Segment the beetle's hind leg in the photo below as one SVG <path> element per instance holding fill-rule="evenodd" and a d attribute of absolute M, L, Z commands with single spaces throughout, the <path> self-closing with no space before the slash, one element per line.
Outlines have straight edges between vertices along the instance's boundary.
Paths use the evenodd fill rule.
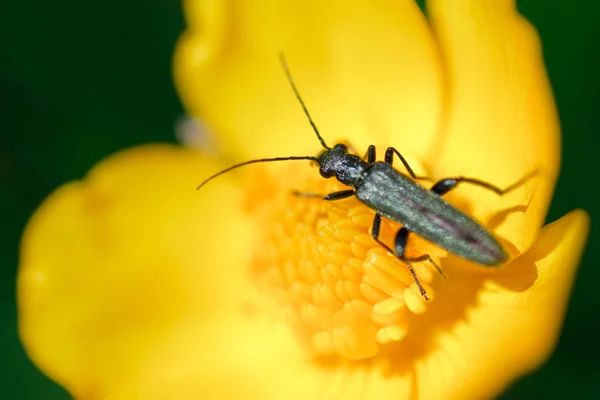
<path fill-rule="evenodd" d="M 440 180 L 432 186 L 431 191 L 441 196 L 453 189 L 460 183 L 469 183 L 473 185 L 478 186 L 491 191 L 501 196 L 521 186 L 538 173 L 538 171 L 534 170 L 509 186 L 503 189 L 479 179 L 465 177 L 445 178 Z"/>
<path fill-rule="evenodd" d="M 426 254 L 418 257 L 412 258 L 405 257 L 404 255 L 408 238 L 408 234 L 411 232 L 407 228 L 403 227 L 397 233 L 395 239 L 395 248 L 396 254 L 400 259 L 404 261 L 417 262 L 421 262 L 428 261 L 431 263 L 441 276 L 447 279 L 447 277 L 439 266 L 433 260 L 430 255 Z"/>
<path fill-rule="evenodd" d="M 417 285 L 419 289 L 420 293 L 425 299 L 425 300 L 429 300 L 426 294 L 426 290 L 422 286 L 411 264 L 405 259 L 395 251 L 390 248 L 386 244 L 379 240 L 379 236 L 381 221 L 381 214 L 375 214 L 371 234 L 374 240 L 378 243 L 388 251 L 393 254 L 406 264 L 411 274 L 413 279 Z"/>

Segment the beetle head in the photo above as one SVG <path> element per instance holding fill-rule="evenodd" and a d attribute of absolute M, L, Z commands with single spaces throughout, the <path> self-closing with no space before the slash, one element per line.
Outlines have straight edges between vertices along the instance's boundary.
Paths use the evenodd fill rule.
<path fill-rule="evenodd" d="M 347 146 L 343 144 L 337 144 L 331 149 L 324 150 L 317 158 L 320 167 L 319 171 L 322 177 L 327 178 L 336 177 L 342 183 L 350 186 L 354 186 L 368 165 L 357 156 L 353 154 L 349 154 Z"/>
<path fill-rule="evenodd" d="M 318 157 L 318 162 L 320 167 L 319 171 L 322 177 L 326 178 L 330 178 L 336 175 L 336 174 L 343 166 L 345 157 L 348 153 L 347 147 L 343 144 L 336 144 L 332 149 L 328 149 L 321 152 Z"/>

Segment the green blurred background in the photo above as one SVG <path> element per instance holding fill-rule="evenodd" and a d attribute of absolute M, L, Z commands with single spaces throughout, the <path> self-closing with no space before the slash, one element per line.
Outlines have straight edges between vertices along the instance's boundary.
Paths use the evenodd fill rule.
<path fill-rule="evenodd" d="M 28 218 L 38 204 L 55 188 L 66 181 L 82 177 L 95 162 L 119 149 L 144 142 L 174 141 L 174 124 L 183 111 L 171 83 L 171 57 L 174 44 L 183 27 L 180 3 L 174 0 L 134 1 L 106 1 L 95 4 L 72 0 L 53 2 L 33 0 L 27 2 L 3 2 L 0 6 L 0 244 L 0 399 L 69 399 L 68 394 L 43 376 L 27 359 L 16 333 L 15 283 L 19 238 Z M 600 210 L 599 184 L 587 179 L 600 169 L 592 160 L 597 157 L 600 128 L 600 31 L 600 3 L 596 0 L 565 1 L 551 0 L 522 0 L 517 3 L 522 13 L 533 22 L 541 34 L 547 66 L 556 96 L 563 128 L 563 166 L 548 220 L 553 221 L 574 208 L 585 208 L 596 219 Z M 548 364 L 531 376 L 524 378 L 505 394 L 505 398 L 600 397 L 600 301 L 596 285 L 600 284 L 599 253 L 596 235 L 592 234 L 579 274 L 558 348 Z"/>

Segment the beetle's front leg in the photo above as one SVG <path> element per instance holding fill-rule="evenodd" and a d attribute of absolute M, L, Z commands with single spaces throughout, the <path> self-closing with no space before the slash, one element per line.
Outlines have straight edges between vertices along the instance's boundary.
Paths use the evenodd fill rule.
<path fill-rule="evenodd" d="M 376 158 L 376 148 L 374 145 L 370 145 L 363 159 L 367 159 L 366 160 L 368 164 L 372 164 L 375 162 Z"/>
<path fill-rule="evenodd" d="M 404 166 L 411 177 L 416 180 L 430 180 L 430 178 L 425 176 L 420 176 L 416 175 L 406 160 L 398 150 L 393 147 L 389 147 L 386 151 L 385 156 L 385 162 L 393 166 L 393 158 L 394 154 L 396 154 Z"/>
<path fill-rule="evenodd" d="M 353 196 L 356 192 L 352 189 L 350 190 L 346 190 L 334 192 L 326 195 L 305 192 L 293 191 L 292 194 L 296 196 L 301 197 L 320 198 L 324 200 L 330 201 L 344 199 Z"/>

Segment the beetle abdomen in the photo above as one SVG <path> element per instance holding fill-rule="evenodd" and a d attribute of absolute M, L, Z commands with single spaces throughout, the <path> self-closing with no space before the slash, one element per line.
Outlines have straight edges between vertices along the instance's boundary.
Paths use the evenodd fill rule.
<path fill-rule="evenodd" d="M 364 174 L 356 189 L 356 195 L 359 200 L 385 217 L 400 223 L 411 231 L 454 254 L 479 264 L 491 266 L 501 264 L 507 260 L 508 256 L 498 241 L 483 227 L 476 221 L 451 205 L 436 194 L 395 170 L 389 164 L 382 162 L 376 162 Z"/>

